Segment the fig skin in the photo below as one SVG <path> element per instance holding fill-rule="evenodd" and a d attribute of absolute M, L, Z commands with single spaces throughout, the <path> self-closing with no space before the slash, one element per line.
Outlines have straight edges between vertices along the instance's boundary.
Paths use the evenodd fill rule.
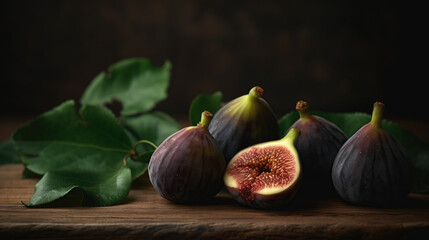
<path fill-rule="evenodd" d="M 309 104 L 305 101 L 302 100 L 297 102 L 296 109 L 299 113 L 301 117 L 290 127 L 299 129 L 301 133 L 300 137 L 296 140 L 295 146 L 298 152 L 302 166 L 304 176 L 303 185 L 301 189 L 303 195 L 315 195 L 319 196 L 330 195 L 335 192 L 331 179 L 331 175 L 333 163 L 338 152 L 342 146 L 347 141 L 347 137 L 341 129 L 333 123 L 321 117 L 308 112 Z"/>
<path fill-rule="evenodd" d="M 332 178 L 334 186 L 337 192 L 343 200 L 351 204 L 381 207 L 393 205 L 403 201 L 409 193 L 411 184 L 412 166 L 410 161 L 404 152 L 400 144 L 389 132 L 382 128 L 381 124 L 382 116 L 384 109 L 384 103 L 375 102 L 371 121 L 356 132 L 343 146 L 338 153 L 333 165 L 332 174 Z"/>
<path fill-rule="evenodd" d="M 249 146 L 259 143 L 279 139 L 279 131 L 277 119 L 273 111 L 267 102 L 262 98 L 263 90 L 261 87 L 256 86 L 251 89 L 248 94 L 237 98 L 231 101 L 224 106 L 215 114 L 209 127 L 209 131 L 217 141 L 224 154 L 226 161 L 229 162 L 236 153 Z"/>
<path fill-rule="evenodd" d="M 236 201 L 240 204 L 247 207 L 261 209 L 276 209 L 287 208 L 289 203 L 294 197 L 300 187 L 301 179 L 301 168 L 298 154 L 293 145 L 300 133 L 298 129 L 291 129 L 285 137 L 279 140 L 256 144 L 237 153 L 229 163 L 225 172 L 224 178 L 224 182 L 227 189 Z M 274 182 L 274 187 L 267 187 L 268 182 L 258 179 L 258 176 L 267 179 L 286 180 L 285 185 L 276 185 Z M 288 158 L 292 157 L 291 162 L 287 164 L 284 162 L 279 162 L 280 165 L 269 163 L 269 160 L 278 161 L 283 155 L 269 154 L 274 152 L 281 153 Z M 257 181 L 262 181 L 264 184 L 256 184 Z M 252 155 L 262 153 L 269 153 L 262 155 Z M 265 186 L 260 189 L 259 186 Z M 293 172 L 287 172 L 288 170 Z"/>
<path fill-rule="evenodd" d="M 152 156 L 149 163 L 148 172 L 151 183 L 157 192 L 166 199 L 177 203 L 194 204 L 198 204 L 206 202 L 214 197 L 220 190 L 223 186 L 222 178 L 226 166 L 226 162 L 222 152 L 216 141 L 210 134 L 207 128 L 213 115 L 206 111 L 202 115 L 202 120 L 198 125 L 184 128 L 173 134 L 161 143 Z"/>

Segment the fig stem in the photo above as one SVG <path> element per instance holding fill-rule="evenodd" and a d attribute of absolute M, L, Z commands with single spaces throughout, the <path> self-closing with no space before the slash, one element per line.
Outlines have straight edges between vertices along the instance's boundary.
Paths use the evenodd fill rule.
<path fill-rule="evenodd" d="M 310 114 L 308 111 L 309 106 L 307 102 L 302 100 L 301 100 L 297 102 L 296 106 L 296 110 L 299 112 L 300 118 L 306 118 L 311 115 Z"/>
<path fill-rule="evenodd" d="M 300 130 L 296 128 L 291 128 L 286 135 L 286 136 L 281 139 L 282 141 L 286 141 L 293 145 L 294 145 L 295 141 L 296 141 L 300 134 Z"/>
<path fill-rule="evenodd" d="M 250 90 L 248 95 L 254 98 L 259 98 L 263 96 L 264 91 L 261 87 L 257 86 L 254 87 Z"/>
<path fill-rule="evenodd" d="M 205 128 L 207 130 L 210 123 L 213 117 L 213 115 L 211 113 L 207 111 L 203 111 L 201 115 L 201 119 L 199 123 L 196 125 L 199 127 Z"/>
<path fill-rule="evenodd" d="M 375 102 L 374 105 L 371 119 L 371 123 L 374 127 L 379 128 L 381 127 L 381 124 L 384 111 L 384 104 L 380 102 Z"/>

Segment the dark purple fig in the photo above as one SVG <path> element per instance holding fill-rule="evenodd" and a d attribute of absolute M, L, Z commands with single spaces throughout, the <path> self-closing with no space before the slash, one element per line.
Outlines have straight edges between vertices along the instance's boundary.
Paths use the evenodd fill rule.
<path fill-rule="evenodd" d="M 227 162 L 239 151 L 249 146 L 259 143 L 274 140 L 279 138 L 278 122 L 269 104 L 262 98 L 263 90 L 261 87 L 253 87 L 248 94 L 237 98 L 229 102 L 216 113 L 209 127 L 209 131 L 218 142 L 225 156 Z"/>
<path fill-rule="evenodd" d="M 285 208 L 292 199 L 299 188 L 301 179 L 301 168 L 298 154 L 293 144 L 299 136 L 299 129 L 291 129 L 283 139 L 257 144 L 247 148 L 236 154 L 229 163 L 225 172 L 224 179 L 225 185 L 234 198 L 241 204 L 249 207 L 266 209 L 271 208 Z"/>
<path fill-rule="evenodd" d="M 310 114 L 308 110 L 309 106 L 307 102 L 302 100 L 297 102 L 296 109 L 299 112 L 300 118 L 290 127 L 299 129 L 301 134 L 295 145 L 299 155 L 303 170 L 304 177 L 302 190 L 307 195 L 326 195 L 334 192 L 331 177 L 332 165 L 339 150 L 346 141 L 347 137 L 343 131 L 337 126 L 331 122 L 319 116 Z"/>
<path fill-rule="evenodd" d="M 384 110 L 384 105 L 377 101 L 374 105 L 371 121 L 358 130 L 343 146 L 338 153 L 335 160 L 332 171 L 332 178 L 334 186 L 339 195 L 347 202 L 358 205 L 383 206 L 394 204 L 405 199 L 410 190 L 410 186 L 412 166 L 398 141 L 386 130 L 382 126 L 382 117 Z"/>
<path fill-rule="evenodd" d="M 202 203 L 212 198 L 219 192 L 223 185 L 222 177 L 226 166 L 226 162 L 222 152 L 216 141 L 208 131 L 208 127 L 213 115 L 206 111 L 203 112 L 201 122 L 196 126 L 184 128 L 173 134 L 163 141 L 155 151 L 152 156 L 149 163 L 148 170 L 149 177 L 152 184 L 156 191 L 164 198 L 174 202 L 183 203 Z"/>

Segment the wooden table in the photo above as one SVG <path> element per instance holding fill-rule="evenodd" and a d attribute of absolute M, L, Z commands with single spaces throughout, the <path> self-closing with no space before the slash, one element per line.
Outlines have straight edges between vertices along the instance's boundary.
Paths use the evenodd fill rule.
<path fill-rule="evenodd" d="M 336 197 L 326 199 L 299 201 L 292 210 L 272 211 L 263 211 L 246 208 L 239 205 L 225 192 L 221 192 L 211 204 L 197 206 L 177 205 L 164 200 L 155 192 L 145 176 L 134 182 L 133 187 L 125 201 L 117 206 L 88 208 L 84 207 L 27 208 L 20 201 L 28 202 L 32 195 L 37 179 L 21 179 L 22 165 L 0 165 L 0 239 L 129 239 L 133 238 L 156 239 L 245 239 L 357 239 L 429 239 L 429 195 L 411 194 L 406 206 L 382 209 L 352 206 L 344 203 Z M 6 140 L 14 130 L 29 119 L 6 118 L 0 120 L 0 141 Z M 429 143 L 429 123 L 424 121 L 398 121 Z"/>
<path fill-rule="evenodd" d="M 135 182 L 125 201 L 119 205 L 106 207 L 91 207 L 27 208 L 20 203 L 28 201 L 32 195 L 37 179 L 21 179 L 22 165 L 2 165 L 0 169 L 0 239 L 14 239 L 37 238 L 50 239 L 54 238 L 69 239 L 127 239 L 131 238 L 172 239 L 242 239 L 247 238 L 280 239 L 423 239 L 429 237 L 429 195 L 411 194 L 407 203 L 402 207 L 381 209 L 348 205 L 334 197 L 326 199 L 308 200 L 297 203 L 294 208 L 288 210 L 266 211 L 250 209 L 239 205 L 225 192 L 221 192 L 212 203 L 198 206 L 176 205 L 165 200 L 156 193 L 145 176 Z"/>

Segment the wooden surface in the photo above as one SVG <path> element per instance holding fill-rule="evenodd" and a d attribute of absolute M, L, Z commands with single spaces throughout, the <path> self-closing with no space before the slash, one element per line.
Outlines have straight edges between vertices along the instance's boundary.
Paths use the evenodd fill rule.
<path fill-rule="evenodd" d="M 242 239 L 246 238 L 281 239 L 428 239 L 429 233 L 429 195 L 410 195 L 406 204 L 400 207 L 383 209 L 351 206 L 336 198 L 303 201 L 295 204 L 294 208 L 287 210 L 276 210 L 265 211 L 246 208 L 239 205 L 225 192 L 221 192 L 212 203 L 198 206 L 180 205 L 172 204 L 159 196 L 144 177 L 136 181 L 124 202 L 116 206 L 102 207 L 91 207 L 27 208 L 20 203 L 28 201 L 32 195 L 37 179 L 21 179 L 22 165 L 2 165 L 0 169 L 0 239 L 43 238 L 82 239 L 126 239 L 130 238 L 181 239 Z"/>

